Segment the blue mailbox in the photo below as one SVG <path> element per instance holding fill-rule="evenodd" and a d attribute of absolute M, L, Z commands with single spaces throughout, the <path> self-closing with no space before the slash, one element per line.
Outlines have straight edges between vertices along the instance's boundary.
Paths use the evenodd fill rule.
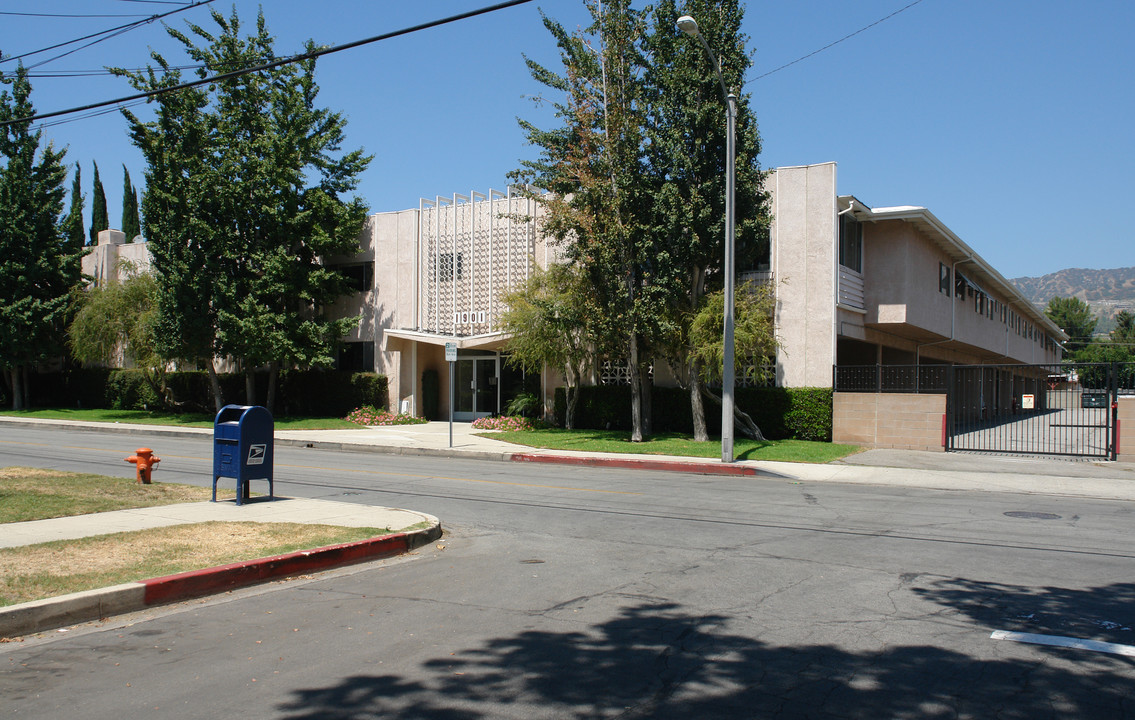
<path fill-rule="evenodd" d="M 274 424 L 272 416 L 266 408 L 258 406 L 227 405 L 218 412 L 214 426 L 214 457 L 212 502 L 216 501 L 217 481 L 222 477 L 236 478 L 236 504 L 240 505 L 250 497 L 250 481 L 254 479 L 266 479 L 269 484 L 269 497 L 274 498 L 273 477 L 273 440 Z"/>

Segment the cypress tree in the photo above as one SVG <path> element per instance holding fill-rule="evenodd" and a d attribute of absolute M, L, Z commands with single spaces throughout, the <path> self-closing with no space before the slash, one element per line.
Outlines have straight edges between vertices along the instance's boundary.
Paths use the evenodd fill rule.
<path fill-rule="evenodd" d="M 133 242 L 135 237 L 141 235 L 137 189 L 132 185 L 129 172 L 124 163 L 123 167 L 124 175 L 124 181 L 122 205 L 122 229 L 126 238 L 126 242 Z"/>
<path fill-rule="evenodd" d="M 92 204 L 92 220 L 90 230 L 90 245 L 97 245 L 99 231 L 109 229 L 109 223 L 105 191 L 100 178 L 97 162 L 94 162 L 94 184 Z"/>

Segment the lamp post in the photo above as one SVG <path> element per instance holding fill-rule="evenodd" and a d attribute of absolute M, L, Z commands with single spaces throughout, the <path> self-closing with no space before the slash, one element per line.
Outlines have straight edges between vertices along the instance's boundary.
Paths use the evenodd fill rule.
<path fill-rule="evenodd" d="M 723 348 L 724 362 L 722 384 L 722 425 L 721 458 L 723 463 L 732 463 L 734 459 L 733 445 L 734 435 L 734 387 L 735 383 L 734 336 L 735 228 L 734 215 L 736 95 L 727 89 L 718 60 L 701 34 L 694 18 L 685 14 L 677 20 L 677 27 L 686 34 L 697 38 L 711 61 L 718 78 L 726 104 L 727 130 L 726 155 L 725 239 L 724 256 L 724 307 Z"/>

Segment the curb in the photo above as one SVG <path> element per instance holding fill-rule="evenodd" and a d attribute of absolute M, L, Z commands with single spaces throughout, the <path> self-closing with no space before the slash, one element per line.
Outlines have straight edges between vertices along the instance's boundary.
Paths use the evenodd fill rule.
<path fill-rule="evenodd" d="M 673 460 L 643 460 L 623 458 L 601 458 L 517 453 L 511 455 L 511 461 L 573 465 L 593 467 L 613 467 L 625 469 L 682 472 L 707 475 L 746 476 L 757 476 L 759 471 L 755 467 L 737 464 L 721 464 Z"/>
<path fill-rule="evenodd" d="M 441 537 L 441 523 L 435 523 L 432 527 L 411 532 L 394 533 L 351 543 L 340 544 L 197 570 L 51 598 L 0 608 L 0 637 L 9 638 L 140 610 L 154 606 L 228 591 L 280 578 L 396 556 L 425 545 Z"/>

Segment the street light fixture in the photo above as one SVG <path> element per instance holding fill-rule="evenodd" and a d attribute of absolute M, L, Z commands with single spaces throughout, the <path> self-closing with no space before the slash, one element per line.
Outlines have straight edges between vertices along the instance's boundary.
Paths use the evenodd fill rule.
<path fill-rule="evenodd" d="M 734 459 L 733 445 L 734 435 L 734 387 L 735 383 L 734 336 L 735 228 L 734 215 L 736 95 L 727 89 L 718 60 L 701 34 L 693 17 L 686 15 L 677 19 L 677 27 L 683 32 L 698 39 L 714 67 L 727 105 L 726 182 L 725 218 L 724 279 L 724 357 L 722 399 L 722 423 L 721 458 L 723 463 L 732 463 Z"/>

